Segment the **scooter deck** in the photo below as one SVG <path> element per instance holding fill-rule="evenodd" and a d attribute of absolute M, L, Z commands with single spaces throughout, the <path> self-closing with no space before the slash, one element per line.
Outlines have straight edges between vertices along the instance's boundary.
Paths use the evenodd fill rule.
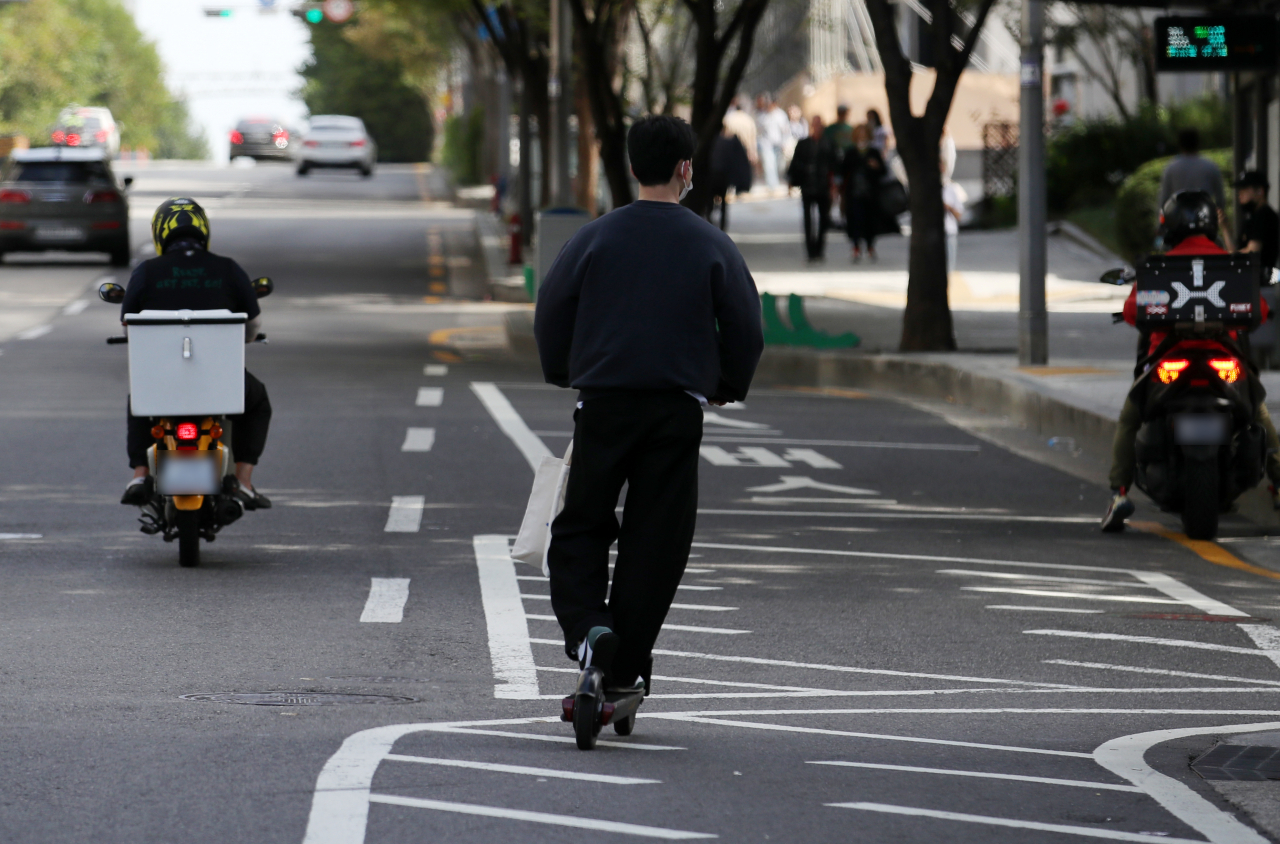
<path fill-rule="evenodd" d="M 601 716 L 600 725 L 605 726 L 622 720 L 636 713 L 645 698 L 644 692 L 606 692 L 604 702 L 601 708 Z M 574 711 L 576 695 L 569 695 L 562 699 L 561 721 L 572 722 Z"/>

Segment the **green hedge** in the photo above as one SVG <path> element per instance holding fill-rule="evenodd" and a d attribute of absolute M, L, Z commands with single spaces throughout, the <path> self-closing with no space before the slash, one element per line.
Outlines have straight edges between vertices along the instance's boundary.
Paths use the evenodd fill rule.
<path fill-rule="evenodd" d="M 444 127 L 444 140 L 441 156 L 442 164 L 450 170 L 457 183 L 463 185 L 479 184 L 482 176 L 481 159 L 484 142 L 485 114 L 482 106 L 475 106 L 468 113 L 447 117 Z"/>
<path fill-rule="evenodd" d="M 1122 183 L 1116 197 L 1116 235 L 1126 260 L 1136 261 L 1153 250 L 1158 227 L 1158 199 L 1161 177 L 1165 166 L 1172 160 L 1171 156 L 1155 159 L 1144 163 Z M 1225 194 L 1228 200 L 1228 217 L 1232 214 L 1234 203 L 1230 176 L 1233 170 L 1232 151 L 1228 149 L 1204 151 L 1203 156 L 1217 163 L 1223 174 Z"/>

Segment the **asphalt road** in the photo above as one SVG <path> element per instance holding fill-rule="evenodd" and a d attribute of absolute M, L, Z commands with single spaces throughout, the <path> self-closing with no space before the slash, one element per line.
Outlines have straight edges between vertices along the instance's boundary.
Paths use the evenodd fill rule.
<path fill-rule="evenodd" d="M 102 344 L 117 328 L 115 310 L 74 292 L 46 307 L 44 320 L 0 349 L 0 748 L 0 840 L 7 842 L 482 842 L 717 838 L 733 842 L 1262 841 L 1273 783 L 1209 783 L 1187 765 L 1217 742 L 1263 746 L 1280 726 L 1280 602 L 1275 579 L 1216 545 L 1190 549 L 1152 530 L 1103 537 L 1094 528 L 1104 489 L 979 438 L 937 414 L 881 396 L 758 388 L 743 406 L 707 414 L 695 554 L 659 644 L 653 691 L 630 738 L 605 733 L 596 752 L 579 753 L 557 711 L 576 671 L 564 657 L 540 572 L 507 559 L 539 454 L 567 445 L 574 396 L 544 385 L 530 368 L 467 351 L 496 330 L 505 306 L 473 302 L 481 277 L 468 214 L 446 204 L 436 174 L 384 167 L 372 181 L 328 173 L 301 183 L 283 166 L 246 170 L 159 169 L 139 175 L 133 197 L 140 250 L 149 204 L 174 191 L 209 199 L 216 248 L 277 283 L 263 310 L 270 345 L 250 347 L 248 367 L 268 384 L 276 416 L 256 482 L 277 506 L 247 516 L 204 547 L 199 569 L 179 569 L 174 546 L 141 534 L 117 497 L 128 475 L 124 451 L 125 350 Z M 81 290 L 108 269 L 58 255 L 0 266 L 0 287 L 35 288 L 45 276 Z M 263 694 L 272 705 L 245 705 L 196 697 Z"/>

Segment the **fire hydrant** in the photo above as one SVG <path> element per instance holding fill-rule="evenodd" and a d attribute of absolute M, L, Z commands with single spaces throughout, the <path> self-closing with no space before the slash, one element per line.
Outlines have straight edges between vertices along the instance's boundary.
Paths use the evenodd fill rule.
<path fill-rule="evenodd" d="M 509 264 L 514 265 L 519 265 L 523 263 L 522 250 L 522 234 L 521 219 L 519 214 L 511 214 L 509 222 L 509 234 L 510 238 L 509 251 Z"/>

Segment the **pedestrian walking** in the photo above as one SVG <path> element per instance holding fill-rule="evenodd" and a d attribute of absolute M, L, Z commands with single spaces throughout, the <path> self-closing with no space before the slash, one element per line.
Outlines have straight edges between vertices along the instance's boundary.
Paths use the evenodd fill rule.
<path fill-rule="evenodd" d="M 719 226 L 722 232 L 727 230 L 727 195 L 730 187 L 738 194 L 747 194 L 752 187 L 753 169 L 748 153 L 739 137 L 726 124 L 712 147 L 711 156 L 711 179 L 713 202 L 708 211 L 708 219 L 718 206 L 720 214 Z"/>
<path fill-rule="evenodd" d="M 882 118 L 876 109 L 868 109 L 866 115 L 866 121 L 871 133 L 870 145 L 880 153 L 882 159 L 887 158 L 891 145 L 892 136 L 889 130 L 884 126 Z"/>
<path fill-rule="evenodd" d="M 760 167 L 767 187 L 773 192 L 779 187 L 779 174 L 785 145 L 790 133 L 790 123 L 785 112 L 777 104 L 769 94 L 762 94 L 757 97 L 756 126 Z"/>
<path fill-rule="evenodd" d="M 824 144 L 822 119 L 818 116 L 813 116 L 807 136 L 798 141 L 788 169 L 788 181 L 791 186 L 800 190 L 806 253 L 809 261 L 820 261 L 824 258 L 825 236 L 830 224 L 831 194 L 829 189 L 832 157 L 830 149 Z"/>
<path fill-rule="evenodd" d="M 853 128 L 854 145 L 844 155 L 842 166 L 843 197 L 846 217 L 846 234 L 850 242 L 853 263 L 860 262 L 864 245 L 870 260 L 876 261 L 875 240 L 880 226 L 879 217 L 880 200 L 879 188 L 886 169 L 881 154 L 872 144 L 872 131 L 866 123 Z"/>
<path fill-rule="evenodd" d="M 734 242 L 679 203 L 692 185 L 695 135 L 687 123 L 673 116 L 650 116 L 634 122 L 626 138 L 632 170 L 640 184 L 638 200 L 587 224 L 563 247 L 539 289 L 534 329 L 546 381 L 580 391 L 565 505 L 552 525 L 548 559 L 552 608 L 565 636 L 566 653 L 582 667 L 595 666 L 604 671 L 606 689 L 637 689 L 687 563 L 694 532 L 698 501 L 697 480 L 703 404 L 720 405 L 745 399 L 763 347 L 759 297 L 753 280 Z M 614 511 L 624 483 L 628 488 L 620 524 Z M 618 554 L 610 586 L 610 548 L 616 539 Z"/>
<path fill-rule="evenodd" d="M 1269 183 L 1266 177 L 1258 171 L 1245 171 L 1235 183 L 1236 197 L 1241 209 L 1240 252 L 1259 252 L 1264 273 L 1263 284 L 1270 283 L 1270 270 L 1275 267 L 1280 256 L 1280 218 L 1267 202 Z"/>
<path fill-rule="evenodd" d="M 741 101 L 740 97 L 734 97 L 729 108 L 722 121 L 724 130 L 738 139 L 747 153 L 748 160 L 754 170 L 758 160 L 757 139 L 757 132 L 755 120 L 741 106 Z"/>
<path fill-rule="evenodd" d="M 943 156 L 939 162 L 943 185 L 942 194 L 944 209 L 944 226 L 946 238 L 947 275 L 956 271 L 958 252 L 959 223 L 964 214 L 967 195 L 963 188 L 953 181 L 948 174 L 948 160 Z"/>
<path fill-rule="evenodd" d="M 847 220 L 843 200 L 842 171 L 844 152 L 853 145 L 852 134 L 852 127 L 848 122 L 849 106 L 841 103 L 837 108 L 837 117 L 835 122 L 823 129 L 823 138 L 832 152 L 832 183 L 830 187 L 833 205 L 840 209 L 841 227 L 847 227 Z"/>
<path fill-rule="evenodd" d="M 1225 208 L 1225 194 L 1222 174 L 1217 164 L 1199 155 L 1200 138 L 1197 129 L 1190 128 L 1179 131 L 1177 138 L 1179 153 L 1162 171 L 1158 206 L 1162 208 L 1174 194 L 1189 191 L 1202 191 L 1209 194 L 1219 210 L 1220 224 L 1222 220 L 1221 209 Z"/>

